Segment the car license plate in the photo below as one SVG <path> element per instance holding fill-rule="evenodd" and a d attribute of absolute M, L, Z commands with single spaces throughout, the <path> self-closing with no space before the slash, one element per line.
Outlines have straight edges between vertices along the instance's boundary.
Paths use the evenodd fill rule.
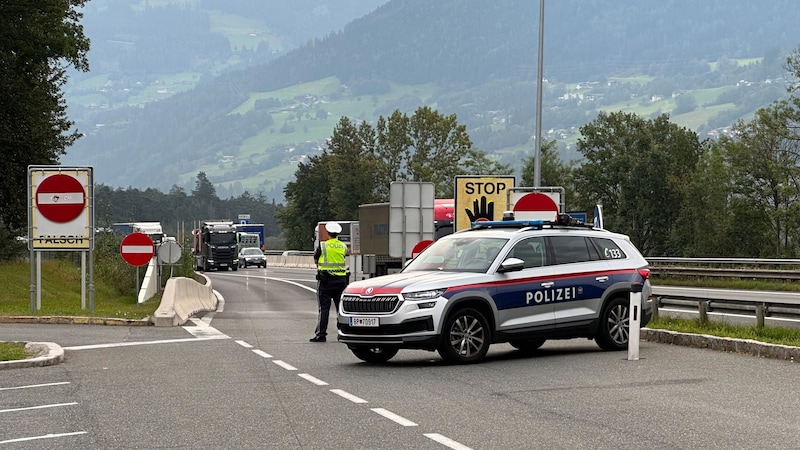
<path fill-rule="evenodd" d="M 350 320 L 350 326 L 355 327 L 379 327 L 379 317 L 350 317 L 349 322 Z"/>

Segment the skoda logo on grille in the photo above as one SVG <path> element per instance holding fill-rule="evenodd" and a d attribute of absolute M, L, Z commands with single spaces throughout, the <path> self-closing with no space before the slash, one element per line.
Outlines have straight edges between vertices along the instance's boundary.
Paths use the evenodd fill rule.
<path fill-rule="evenodd" d="M 366 295 L 371 295 L 373 293 L 374 289 L 373 287 L 370 287 L 366 289 L 365 292 Z"/>

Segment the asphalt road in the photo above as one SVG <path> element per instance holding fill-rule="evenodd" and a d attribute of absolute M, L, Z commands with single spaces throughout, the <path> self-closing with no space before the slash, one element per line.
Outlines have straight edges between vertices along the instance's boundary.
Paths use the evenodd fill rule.
<path fill-rule="evenodd" d="M 797 448 L 800 431 L 796 402 L 800 387 L 799 369 L 795 363 L 642 341 L 639 361 L 628 361 L 625 353 L 602 352 L 592 340 L 548 341 L 538 353 L 525 357 L 508 345 L 494 345 L 484 363 L 470 366 L 445 365 L 435 352 L 402 351 L 385 366 L 363 364 L 332 338 L 325 344 L 309 343 L 316 320 L 313 271 L 298 269 L 249 269 L 209 274 L 215 288 L 225 299 L 223 307 L 186 327 L 166 328 L 4 324 L 0 329 L 0 340 L 54 341 L 65 348 L 66 360 L 56 366 L 6 370 L 0 374 L 0 448 L 261 448 L 290 449 L 472 449 L 739 448 Z M 335 334 L 332 319 L 329 338 Z"/>

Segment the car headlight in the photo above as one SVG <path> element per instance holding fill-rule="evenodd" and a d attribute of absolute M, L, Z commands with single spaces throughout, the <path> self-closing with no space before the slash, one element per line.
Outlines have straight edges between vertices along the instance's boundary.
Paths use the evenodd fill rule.
<path fill-rule="evenodd" d="M 419 291 L 417 292 L 403 293 L 404 299 L 412 301 L 417 301 L 434 299 L 440 297 L 447 289 L 436 289 L 434 290 Z"/>

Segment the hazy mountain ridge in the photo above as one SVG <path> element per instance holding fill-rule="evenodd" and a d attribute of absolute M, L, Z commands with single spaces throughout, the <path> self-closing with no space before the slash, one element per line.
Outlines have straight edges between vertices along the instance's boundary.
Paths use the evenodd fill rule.
<path fill-rule="evenodd" d="M 458 0 L 424 2 L 417 0 L 392 0 L 327 37 L 314 40 L 265 65 L 208 79 L 197 88 L 142 107 L 86 115 L 90 124 L 101 117 L 104 126 L 80 141 L 62 161 L 92 160 L 98 181 L 121 186 L 168 188 L 177 182 L 177 175 L 214 163 L 220 155 L 236 154 L 242 143 L 276 124 L 263 110 L 237 115 L 228 114 L 254 94 L 332 76 L 349 86 L 360 81 L 389 81 L 408 84 L 435 83 L 440 87 L 433 99 L 446 115 L 457 111 L 460 121 L 470 124 L 473 140 L 484 148 L 499 148 L 523 144 L 531 136 L 538 32 L 538 2 Z M 793 26 L 800 18 L 800 10 L 789 0 L 757 5 L 750 2 L 721 0 L 698 2 L 675 0 L 644 5 L 637 1 L 578 0 L 547 3 L 545 14 L 545 77 L 551 82 L 544 98 L 548 113 L 542 115 L 548 127 L 557 120 L 576 125 L 590 121 L 592 108 L 585 105 L 567 114 L 564 109 L 568 103 L 554 101 L 564 93 L 553 90 L 556 82 L 605 81 L 607 77 L 637 75 L 688 80 L 697 85 L 709 73 L 709 64 L 721 58 L 765 57 L 761 63 L 767 74 L 778 75 L 781 58 L 800 41 L 800 30 Z M 490 131 L 489 111 L 498 112 L 504 128 L 502 132 Z M 714 80 L 707 83 L 735 83 L 739 80 Z M 390 111 L 392 104 L 386 104 L 377 106 Z M 733 70 L 727 77 L 739 75 Z M 405 103 L 414 103 L 413 95 Z"/>

